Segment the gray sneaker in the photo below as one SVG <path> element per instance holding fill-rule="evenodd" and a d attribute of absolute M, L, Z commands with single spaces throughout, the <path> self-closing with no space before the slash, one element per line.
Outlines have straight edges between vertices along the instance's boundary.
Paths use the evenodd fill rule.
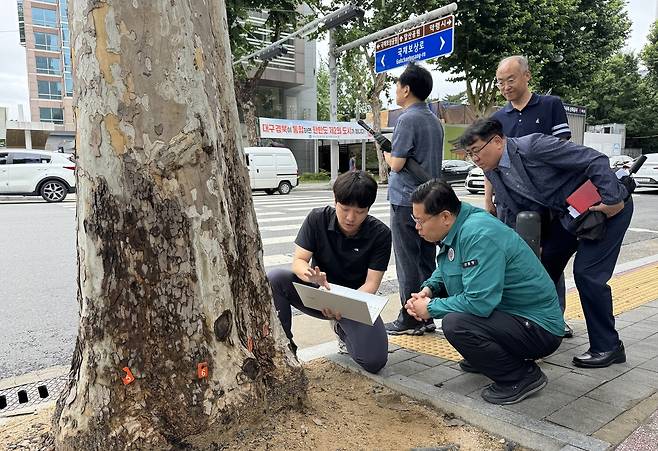
<path fill-rule="evenodd" d="M 336 335 L 337 337 L 337 341 L 338 353 L 341 354 L 349 354 L 345 343 L 338 332 L 338 329 L 340 326 L 337 320 L 330 320 L 331 325 L 332 329 Z"/>

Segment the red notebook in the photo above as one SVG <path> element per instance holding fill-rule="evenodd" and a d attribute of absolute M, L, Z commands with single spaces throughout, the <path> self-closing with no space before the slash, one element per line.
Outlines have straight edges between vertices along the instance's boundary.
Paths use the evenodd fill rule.
<path fill-rule="evenodd" d="M 596 188 L 590 180 L 588 180 L 583 184 L 566 199 L 567 203 L 577 210 L 581 214 L 588 210 L 592 206 L 598 203 L 602 200 Z"/>

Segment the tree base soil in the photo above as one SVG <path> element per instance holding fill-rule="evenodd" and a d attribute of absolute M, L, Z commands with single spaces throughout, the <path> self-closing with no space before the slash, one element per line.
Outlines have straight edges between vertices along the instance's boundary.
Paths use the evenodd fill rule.
<path fill-rule="evenodd" d="M 308 398 L 301 410 L 287 409 L 267 417 L 258 424 L 245 425 L 229 437 L 218 436 L 209 449 L 216 450 L 402 450 L 406 449 L 457 450 L 503 450 L 522 449 L 514 444 L 469 425 L 458 419 L 443 413 L 380 385 L 365 377 L 338 366 L 324 359 L 319 359 L 304 365 L 309 381 Z M 51 420 L 54 408 L 53 404 L 28 415 L 0 419 L 0 450 L 16 451 L 52 449 Z"/>

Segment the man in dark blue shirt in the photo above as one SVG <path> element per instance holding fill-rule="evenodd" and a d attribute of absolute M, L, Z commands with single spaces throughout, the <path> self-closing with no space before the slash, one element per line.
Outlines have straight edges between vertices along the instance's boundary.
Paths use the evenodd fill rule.
<path fill-rule="evenodd" d="M 539 95 L 531 92 L 528 85 L 531 77 L 527 59 L 519 55 L 514 55 L 501 60 L 496 71 L 496 83 L 501 93 L 508 102 L 502 109 L 490 116 L 499 121 L 502 125 L 504 135 L 508 137 L 520 137 L 535 133 L 541 133 L 567 140 L 572 136 L 564 107 L 559 97 L 546 95 Z M 485 209 L 496 215 L 496 209 L 493 205 L 493 195 L 490 182 L 485 179 Z M 565 276 L 561 276 L 556 287 L 562 310 L 566 309 Z M 565 338 L 573 337 L 573 331 L 565 322 Z"/>
<path fill-rule="evenodd" d="M 504 208 L 499 213 L 499 217 L 507 224 L 513 227 L 519 211 L 538 211 L 547 221 L 546 233 L 542 238 L 542 263 L 555 283 L 559 278 L 572 255 L 576 254 L 573 271 L 587 325 L 590 347 L 587 352 L 573 358 L 574 365 L 587 368 L 599 368 L 626 361 L 624 347 L 615 328 L 611 291 L 607 283 L 611 278 L 625 233 L 630 224 L 634 204 L 627 190 L 610 169 L 608 157 L 596 150 L 543 134 L 533 134 L 518 138 L 506 138 L 500 123 L 492 119 L 481 119 L 470 125 L 460 139 L 460 145 L 474 162 L 484 170 Z M 575 237 L 573 220 L 566 210 L 566 198 L 588 179 L 595 185 L 602 199 L 601 204 L 590 207 L 591 211 L 602 211 L 607 218 L 604 236 L 596 241 Z"/>

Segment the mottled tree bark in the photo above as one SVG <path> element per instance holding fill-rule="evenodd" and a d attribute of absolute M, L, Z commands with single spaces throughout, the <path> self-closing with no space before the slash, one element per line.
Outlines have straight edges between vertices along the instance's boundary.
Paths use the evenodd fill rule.
<path fill-rule="evenodd" d="M 262 250 L 240 141 L 224 1 L 199 2 L 188 0 L 69 0 L 75 73 L 78 169 L 77 239 L 78 243 L 80 324 L 71 370 L 71 381 L 58 403 L 53 423 L 57 450 L 208 449 L 228 438 L 234 425 L 254 420 L 270 410 L 299 403 L 307 385 L 301 367 L 286 350 L 284 336 L 271 305 L 271 293 L 263 272 Z M 135 379 L 124 385 L 125 368 L 129 369 Z M 208 375 L 198 374 L 198 365 L 206 362 Z"/>

